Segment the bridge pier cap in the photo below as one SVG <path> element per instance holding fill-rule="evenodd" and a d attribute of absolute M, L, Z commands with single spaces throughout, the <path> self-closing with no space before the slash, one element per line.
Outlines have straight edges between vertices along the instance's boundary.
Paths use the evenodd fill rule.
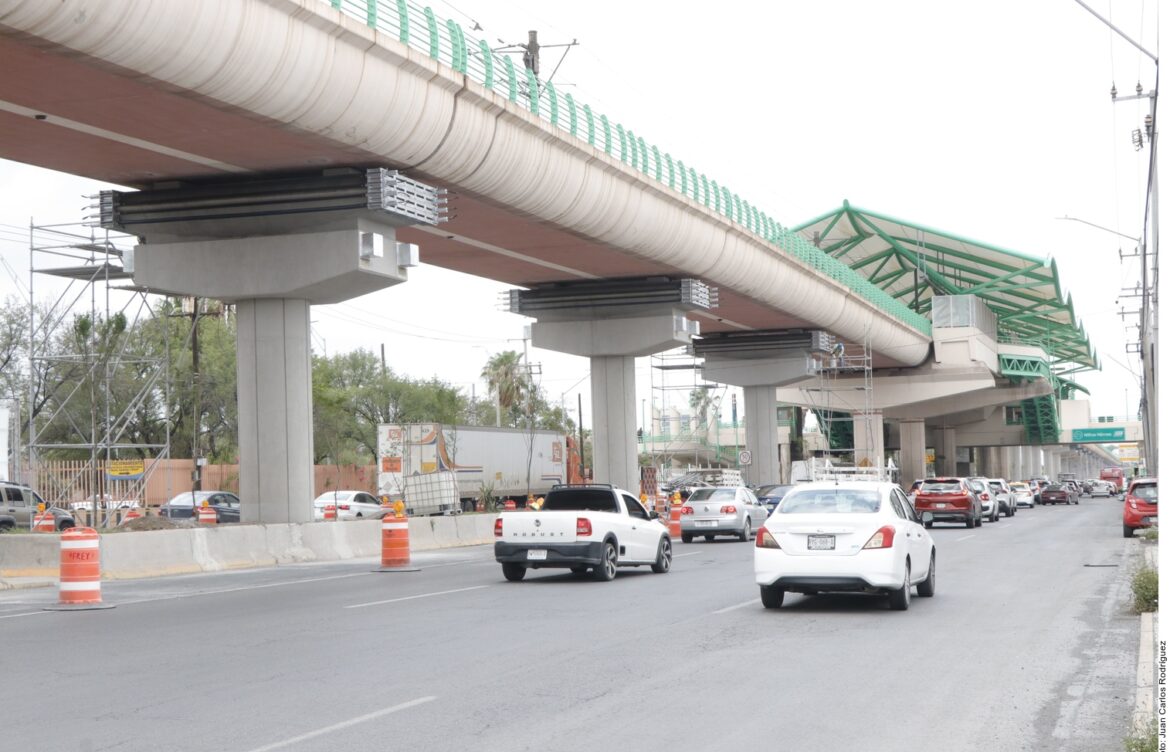
<path fill-rule="evenodd" d="M 346 168 L 305 173 L 191 180 L 156 185 L 138 192 L 102 191 L 100 202 L 101 226 L 139 236 L 141 241 L 123 264 L 137 285 L 151 292 L 212 298 L 237 303 L 237 388 L 239 423 L 241 517 L 245 521 L 279 523 L 311 520 L 313 454 L 311 352 L 309 337 L 309 305 L 339 302 L 406 281 L 408 267 L 418 265 L 418 246 L 396 242 L 396 228 L 446 221 L 446 193 L 383 168 Z"/>
<path fill-rule="evenodd" d="M 634 359 L 689 344 L 699 331 L 698 323 L 687 319 L 688 311 L 712 309 L 718 305 L 717 291 L 698 280 L 654 277 L 563 282 L 539 285 L 527 290 L 510 290 L 509 311 L 538 319 L 532 326 L 532 341 L 535 347 L 591 358 L 594 479 L 631 489 L 639 487 Z"/>
<path fill-rule="evenodd" d="M 688 344 L 699 332 L 698 322 L 687 319 L 687 311 L 714 309 L 718 304 L 717 291 L 694 279 L 675 279 L 657 277 L 580 281 L 544 284 L 525 290 L 514 289 L 509 292 L 509 311 L 537 319 L 531 329 L 534 346 L 583 357 L 646 356 Z"/>
<path fill-rule="evenodd" d="M 396 228 L 446 221 L 446 192 L 420 183 L 391 170 L 346 168 L 311 173 L 165 183 L 137 192 L 103 191 L 100 198 L 101 226 L 139 236 L 141 242 L 123 262 L 137 285 L 153 292 L 214 298 L 226 301 L 267 298 L 304 300 L 312 304 L 336 303 L 406 281 L 408 267 L 418 265 L 418 246 L 396 242 Z"/>

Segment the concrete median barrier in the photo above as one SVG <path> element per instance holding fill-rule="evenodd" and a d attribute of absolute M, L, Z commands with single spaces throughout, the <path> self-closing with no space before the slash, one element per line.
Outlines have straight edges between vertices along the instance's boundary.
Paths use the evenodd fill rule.
<path fill-rule="evenodd" d="M 59 543 L 56 536 L 6 533 L 0 536 L 0 578 L 17 577 L 56 577 L 59 569 Z"/>
<path fill-rule="evenodd" d="M 378 557 L 381 550 L 381 523 L 379 519 L 293 524 L 236 524 L 149 531 L 120 532 L 101 536 L 103 579 L 127 579 L 274 566 L 293 563 Z M 445 517 L 410 518 L 410 550 L 417 551 L 492 543 L 495 515 L 460 515 Z M 7 534 L 0 537 L 0 578 L 54 577 L 58 575 L 58 536 Z"/>

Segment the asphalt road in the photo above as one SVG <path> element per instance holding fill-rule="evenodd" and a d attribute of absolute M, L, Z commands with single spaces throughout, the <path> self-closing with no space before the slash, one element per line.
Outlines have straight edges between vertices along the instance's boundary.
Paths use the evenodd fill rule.
<path fill-rule="evenodd" d="M 329 752 L 336 750 L 899 750 L 1048 750 L 1097 752 L 1120 748 L 1133 704 L 1138 618 L 1130 612 L 1127 571 L 1139 561 L 1141 542 L 1122 539 L 1119 501 L 1095 498 L 1073 507 L 1043 507 L 974 530 L 941 524 L 933 530 L 938 549 L 938 596 L 913 599 L 909 612 L 890 612 L 882 600 L 863 596 L 789 597 L 779 612 L 761 608 L 751 572 L 752 546 L 729 540 L 676 545 L 675 568 L 667 575 L 624 569 L 612 583 L 595 583 L 550 570 L 507 584 L 486 546 L 414 555 L 417 573 L 372 574 L 372 561 L 110 583 L 102 591 L 113 610 L 70 613 L 43 611 L 56 595 L 50 590 L 0 592 L 0 748 L 25 751 L 174 750 Z"/>

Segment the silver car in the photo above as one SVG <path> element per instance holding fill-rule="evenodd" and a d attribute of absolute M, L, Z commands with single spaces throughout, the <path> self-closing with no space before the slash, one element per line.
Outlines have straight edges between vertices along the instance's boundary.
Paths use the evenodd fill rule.
<path fill-rule="evenodd" d="M 994 493 L 999 503 L 999 511 L 1002 516 L 1011 517 L 1015 515 L 1017 507 L 1016 496 L 1012 491 L 1007 481 L 1003 479 L 992 478 L 988 480 L 988 485 Z"/>
<path fill-rule="evenodd" d="M 983 519 L 989 522 L 997 522 L 1000 517 L 1000 507 L 999 500 L 990 487 L 988 479 L 981 477 L 972 477 L 967 479 L 968 484 L 981 505 Z"/>
<path fill-rule="evenodd" d="M 708 542 L 718 535 L 736 535 L 742 541 L 752 540 L 753 531 L 761 527 L 768 517 L 768 508 L 746 487 L 719 486 L 695 489 L 683 505 L 681 511 L 681 536 L 684 543 L 690 543 L 696 535 L 703 535 Z"/>

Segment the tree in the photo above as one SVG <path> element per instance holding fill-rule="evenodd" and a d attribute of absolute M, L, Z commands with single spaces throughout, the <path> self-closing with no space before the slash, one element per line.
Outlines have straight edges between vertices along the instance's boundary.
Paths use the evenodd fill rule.
<path fill-rule="evenodd" d="M 710 409 L 714 402 L 709 389 L 701 388 L 695 388 L 690 392 L 689 399 L 689 404 L 697 420 L 698 425 L 704 436 L 707 432 L 709 427 L 709 421 L 708 416 Z"/>
<path fill-rule="evenodd" d="M 517 406 L 522 405 L 531 389 L 531 378 L 521 359 L 520 353 L 513 351 L 505 351 L 492 356 L 482 370 L 481 375 L 488 383 L 489 391 L 496 395 L 496 402 L 501 416 L 497 421 L 497 425 L 502 425 L 502 414 L 507 413 Z"/>

